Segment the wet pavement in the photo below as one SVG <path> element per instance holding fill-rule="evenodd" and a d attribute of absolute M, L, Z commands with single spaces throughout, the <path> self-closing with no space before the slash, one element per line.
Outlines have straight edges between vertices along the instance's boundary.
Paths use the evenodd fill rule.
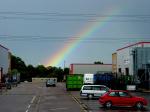
<path fill-rule="evenodd" d="M 81 98 L 80 96 L 80 92 L 78 91 L 70 91 L 71 94 L 74 98 L 75 96 L 76 101 L 81 105 L 82 105 L 82 106 L 86 112 L 150 112 L 150 93 L 148 92 L 131 92 L 131 94 L 138 96 L 140 96 L 146 98 L 148 102 L 148 106 L 145 107 L 141 110 L 136 110 L 135 108 L 129 107 L 114 107 L 110 109 L 107 109 L 103 107 L 99 104 L 98 99 L 95 99 L 89 100 L 86 98 Z"/>

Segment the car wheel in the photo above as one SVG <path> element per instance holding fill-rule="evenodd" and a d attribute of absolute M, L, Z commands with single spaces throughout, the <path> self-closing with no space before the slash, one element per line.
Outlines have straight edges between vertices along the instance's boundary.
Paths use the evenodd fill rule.
<path fill-rule="evenodd" d="M 107 101 L 105 104 L 106 109 L 107 108 L 111 108 L 112 106 L 112 102 L 111 101 Z"/>
<path fill-rule="evenodd" d="M 142 109 L 143 107 L 143 103 L 141 102 L 137 102 L 135 106 L 137 109 Z"/>
<path fill-rule="evenodd" d="M 92 99 L 93 97 L 92 93 L 91 95 L 90 93 L 88 96 L 88 99 Z"/>

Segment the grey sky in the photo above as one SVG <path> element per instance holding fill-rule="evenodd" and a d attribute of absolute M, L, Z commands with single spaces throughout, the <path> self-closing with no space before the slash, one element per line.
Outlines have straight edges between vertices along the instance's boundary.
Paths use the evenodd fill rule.
<path fill-rule="evenodd" d="M 150 1 L 148 0 L 0 0 L 0 44 L 10 49 L 13 54 L 20 57 L 24 60 L 26 64 L 30 64 L 35 65 L 42 64 L 54 54 L 65 45 L 68 39 L 74 36 L 80 32 L 84 29 L 86 29 L 86 25 L 96 22 L 96 18 L 102 18 L 106 17 L 110 18 L 106 21 L 103 21 L 104 24 L 98 27 L 89 37 L 84 40 L 63 59 L 58 65 L 59 66 L 63 67 L 65 61 L 67 66 L 72 63 L 92 63 L 95 61 L 102 61 L 105 63 L 111 63 L 111 54 L 121 47 L 125 46 L 132 43 L 140 41 L 150 41 Z"/>

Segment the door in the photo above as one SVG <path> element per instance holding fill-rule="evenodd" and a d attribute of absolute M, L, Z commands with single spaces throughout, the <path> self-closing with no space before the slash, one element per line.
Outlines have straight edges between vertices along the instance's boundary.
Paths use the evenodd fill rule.
<path fill-rule="evenodd" d="M 119 92 L 120 101 L 120 105 L 125 106 L 129 106 L 133 105 L 134 101 L 132 99 L 131 95 L 127 92 Z"/>
<path fill-rule="evenodd" d="M 107 90 L 107 87 L 103 86 L 93 86 L 94 94 L 94 96 L 98 97 L 103 95 Z"/>

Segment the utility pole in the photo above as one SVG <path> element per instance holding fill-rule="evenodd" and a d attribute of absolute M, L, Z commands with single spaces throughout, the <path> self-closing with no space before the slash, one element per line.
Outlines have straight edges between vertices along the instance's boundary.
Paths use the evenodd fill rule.
<path fill-rule="evenodd" d="M 64 70 L 65 68 L 65 63 L 66 63 L 64 59 Z"/>
<path fill-rule="evenodd" d="M 66 74 L 64 74 L 63 79 L 64 80 L 66 80 Z M 64 72 L 65 70 L 65 63 L 66 63 L 64 59 Z"/>

